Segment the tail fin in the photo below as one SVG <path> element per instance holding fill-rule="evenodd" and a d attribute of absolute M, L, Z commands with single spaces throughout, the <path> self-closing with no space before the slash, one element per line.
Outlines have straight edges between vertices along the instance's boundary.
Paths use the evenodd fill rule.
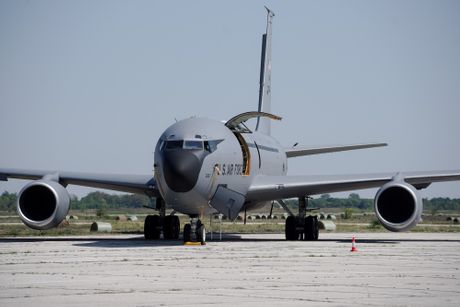
<path fill-rule="evenodd" d="M 267 13 L 267 22 L 266 33 L 262 37 L 261 67 L 260 72 L 260 77 L 259 100 L 258 111 L 261 112 L 271 113 L 271 52 L 272 30 L 272 21 L 274 14 L 271 10 L 266 7 Z M 256 130 L 257 131 L 270 135 L 271 131 L 271 124 L 270 119 L 266 118 L 258 117 L 257 121 Z"/>

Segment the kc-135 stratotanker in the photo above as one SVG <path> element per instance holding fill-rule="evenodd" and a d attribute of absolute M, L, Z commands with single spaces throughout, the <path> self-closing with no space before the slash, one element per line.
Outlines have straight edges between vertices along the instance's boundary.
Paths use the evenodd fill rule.
<path fill-rule="evenodd" d="M 262 50 L 258 110 L 237 115 L 225 122 L 203 118 L 194 117 L 176 122 L 164 131 L 157 143 L 154 156 L 154 175 L 124 175 L 83 173 L 60 171 L 41 171 L 0 168 L 0 180 L 15 178 L 32 180 L 22 188 L 18 195 L 17 210 L 22 222 L 34 229 L 47 229 L 58 226 L 68 214 L 71 200 L 65 186 L 70 184 L 143 194 L 156 199 L 157 215 L 148 215 L 145 220 L 144 233 L 146 239 L 160 239 L 162 233 L 164 239 L 180 239 L 180 222 L 175 212 L 190 215 L 190 223 L 185 225 L 183 232 L 184 241 L 206 242 L 206 229 L 200 220 L 201 216 L 218 212 L 234 220 L 240 213 L 272 203 L 277 201 L 289 214 L 285 224 L 286 240 L 318 240 L 318 222 L 316 216 L 307 215 L 308 197 L 319 194 L 370 188 L 379 188 L 375 198 L 375 213 L 381 224 L 390 231 L 406 231 L 420 222 L 423 205 L 418 190 L 426 188 L 433 182 L 460 180 L 460 171 L 400 172 L 379 174 L 304 176 L 287 176 L 289 158 L 308 155 L 386 146 L 385 142 L 311 148 L 299 146 L 285 148 L 271 136 L 271 121 L 282 119 L 270 113 L 271 97 L 271 49 L 273 12 L 267 8 L 267 21 L 266 32 L 262 37 Z M 299 205 L 298 214 L 292 213 L 282 200 L 297 197 Z M 253 132 L 244 123 L 252 119 L 257 121 Z M 166 208 L 173 208 L 172 214 L 166 215 Z"/>

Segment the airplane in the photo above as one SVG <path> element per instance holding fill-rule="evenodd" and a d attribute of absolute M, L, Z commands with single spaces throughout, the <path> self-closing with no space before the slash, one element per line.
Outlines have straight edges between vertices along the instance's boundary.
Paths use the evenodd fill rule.
<path fill-rule="evenodd" d="M 271 135 L 271 122 L 282 118 L 271 113 L 271 53 L 273 12 L 267 8 L 266 32 L 262 36 L 262 46 L 258 110 L 237 115 L 224 122 L 205 118 L 193 117 L 175 122 L 162 133 L 155 147 L 153 175 L 125 175 L 82 173 L 61 171 L 46 171 L 0 168 L 0 180 L 6 181 L 11 178 L 32 180 L 23 187 L 18 194 L 17 211 L 23 223 L 31 228 L 40 230 L 53 228 L 60 224 L 66 216 L 70 207 L 70 197 L 66 187 L 70 184 L 142 194 L 156 199 L 155 208 L 159 213 L 147 216 L 144 223 L 144 237 L 148 240 L 167 239 L 180 239 L 180 224 L 176 211 L 188 215 L 191 220 L 183 228 L 183 241 L 206 242 L 206 229 L 199 217 L 218 212 L 233 220 L 242 212 L 278 202 L 289 214 L 285 222 L 285 240 L 318 240 L 319 230 L 317 216 L 307 215 L 309 198 L 313 195 L 370 188 L 379 188 L 374 200 L 374 209 L 377 218 L 386 229 L 396 232 L 405 231 L 413 227 L 420 221 L 423 208 L 419 190 L 426 188 L 433 182 L 460 180 L 460 171 L 402 172 L 354 175 L 288 176 L 288 159 L 296 157 L 385 146 L 387 143 L 369 143 L 320 147 L 296 146 L 285 148 Z M 294 214 L 282 200 L 297 197 L 299 206 L 298 213 Z M 246 122 L 252 119 L 257 121 L 254 131 L 247 127 Z M 166 215 L 166 208 L 173 208 L 172 214 Z"/>

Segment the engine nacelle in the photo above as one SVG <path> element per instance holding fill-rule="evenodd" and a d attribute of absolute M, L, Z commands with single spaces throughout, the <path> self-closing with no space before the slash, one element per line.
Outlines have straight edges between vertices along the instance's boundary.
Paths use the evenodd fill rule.
<path fill-rule="evenodd" d="M 413 186 L 402 181 L 391 181 L 380 188 L 376 195 L 374 202 L 374 208 L 376 216 L 382 225 L 387 229 L 394 232 L 406 231 L 414 226 L 421 220 L 421 216 L 423 209 L 423 202 L 417 191 Z"/>
<path fill-rule="evenodd" d="M 24 224 L 25 224 L 31 228 L 39 230 L 49 229 L 57 226 L 63 221 L 69 211 L 70 203 L 70 197 L 66 189 L 61 185 L 54 181 L 42 180 L 38 180 L 29 183 L 21 190 L 18 196 L 17 209 L 19 215 Z"/>

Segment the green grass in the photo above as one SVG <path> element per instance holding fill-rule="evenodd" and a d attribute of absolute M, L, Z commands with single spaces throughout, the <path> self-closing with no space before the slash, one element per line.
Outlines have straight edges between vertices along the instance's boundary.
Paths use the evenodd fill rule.
<path fill-rule="evenodd" d="M 96 234 L 89 231 L 92 221 L 99 221 L 111 223 L 113 231 L 109 234 L 105 233 L 96 233 L 99 235 L 122 234 L 132 234 L 143 235 L 143 227 L 145 215 L 154 213 L 150 210 L 145 209 L 127 213 L 120 210 L 107 213 L 109 214 L 102 218 L 97 218 L 94 211 L 77 212 L 73 211 L 69 214 L 78 216 L 78 220 L 70 220 L 68 226 L 46 230 L 38 231 L 29 228 L 21 223 L 20 219 L 13 213 L 0 213 L 0 237 L 31 236 L 74 236 Z M 212 228 L 213 232 L 218 233 L 221 228 L 223 233 L 284 233 L 284 219 L 268 220 L 249 220 L 245 226 L 242 221 L 233 222 L 225 221 L 220 226 L 218 220 L 214 218 Z M 342 220 L 339 218 L 335 222 L 337 227 L 336 232 L 388 232 L 377 222 L 374 213 L 358 213 L 353 215 L 351 219 Z M 443 215 L 432 215 L 428 214 L 423 216 L 423 222 L 411 230 L 413 232 L 460 232 L 460 227 L 446 220 L 446 216 L 460 216 L 460 214 L 454 212 L 450 212 Z M 125 215 L 134 214 L 140 219 L 134 222 L 130 221 L 117 221 L 116 216 L 121 214 Z M 190 221 L 187 216 L 180 216 L 181 228 Z M 207 230 L 211 231 L 210 221 L 209 217 L 202 218 Z M 425 224 L 432 224 L 435 226 L 428 226 Z M 330 212 L 327 210 L 321 210 L 325 212 Z M 18 223 L 16 224 L 6 224 L 8 223 Z"/>

